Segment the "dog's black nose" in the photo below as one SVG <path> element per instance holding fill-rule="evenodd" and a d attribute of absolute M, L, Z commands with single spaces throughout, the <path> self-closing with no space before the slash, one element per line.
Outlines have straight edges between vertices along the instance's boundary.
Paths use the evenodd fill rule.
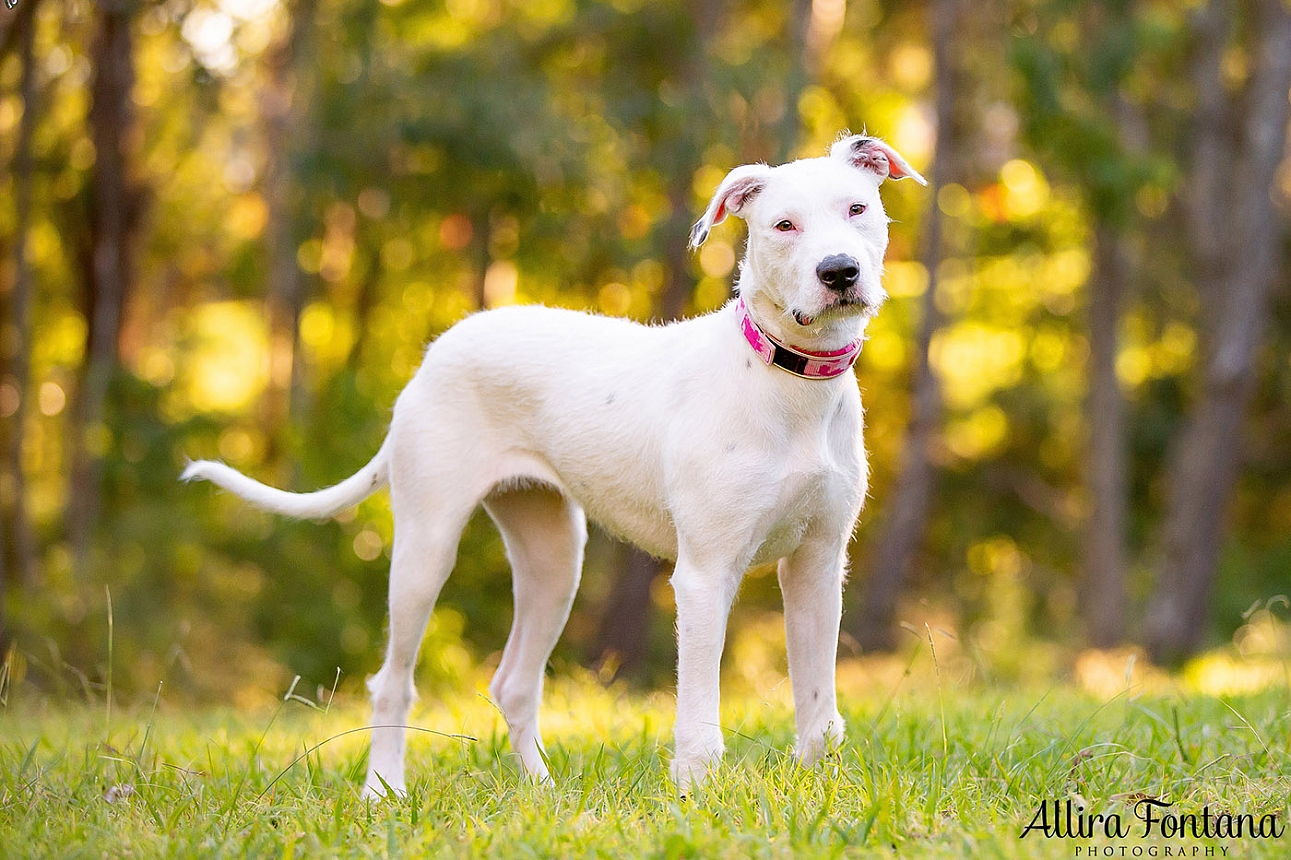
<path fill-rule="evenodd" d="M 843 254 L 837 254 L 825 258 L 817 266 L 816 273 L 821 283 L 828 289 L 842 292 L 854 286 L 859 276 L 859 265 L 853 257 Z"/>

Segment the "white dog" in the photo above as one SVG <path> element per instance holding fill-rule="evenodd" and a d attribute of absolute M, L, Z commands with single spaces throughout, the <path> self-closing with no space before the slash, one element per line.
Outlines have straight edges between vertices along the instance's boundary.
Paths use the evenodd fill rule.
<path fill-rule="evenodd" d="M 413 670 L 429 614 L 455 562 L 460 532 L 481 503 L 502 533 L 514 577 L 515 621 L 490 691 L 508 724 L 512 746 L 531 777 L 549 780 L 537 722 L 546 662 L 567 618 L 580 578 L 587 516 L 656 556 L 673 559 L 679 660 L 673 776 L 683 790 L 702 779 L 724 750 L 719 708 L 719 665 L 731 606 L 746 568 L 778 558 L 800 761 L 809 765 L 844 734 L 834 684 L 847 544 L 867 492 L 859 387 L 851 370 L 866 324 L 887 296 L 880 283 L 889 224 L 877 190 L 886 177 L 923 179 L 893 149 L 874 137 L 852 136 L 836 142 L 827 156 L 783 164 L 738 166 L 723 180 L 690 238 L 697 247 L 728 214 L 747 220 L 748 243 L 735 298 L 718 312 L 663 327 L 536 306 L 502 308 L 468 317 L 437 339 L 395 405 L 389 434 L 371 462 L 337 486 L 304 495 L 273 489 L 214 461 L 193 462 L 182 477 L 207 479 L 263 508 L 294 517 L 326 518 L 389 484 L 395 529 L 389 591 L 390 631 L 385 664 L 369 683 L 375 707 L 367 795 L 404 790 L 404 724 L 414 695 Z"/>

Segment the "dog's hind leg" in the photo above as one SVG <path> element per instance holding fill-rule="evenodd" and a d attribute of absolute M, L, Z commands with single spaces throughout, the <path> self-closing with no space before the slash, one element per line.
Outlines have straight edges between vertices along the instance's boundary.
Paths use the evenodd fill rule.
<path fill-rule="evenodd" d="M 507 721 L 512 748 L 517 753 L 527 774 L 538 781 L 551 778 L 543 757 L 538 718 L 546 663 L 567 620 L 580 579 L 584 545 L 587 535 L 583 510 L 552 487 L 540 486 L 507 491 L 490 496 L 483 504 L 500 529 L 513 571 L 515 611 L 512 629 L 489 691 Z"/>
<path fill-rule="evenodd" d="M 392 558 L 389 597 L 389 642 L 383 667 L 369 681 L 373 707 L 371 751 L 364 796 L 384 796 L 383 782 L 398 793 L 406 789 L 404 774 L 405 727 L 409 709 L 416 695 L 413 674 L 421 641 L 436 599 L 454 564 L 460 530 L 450 530 L 446 523 L 404 523 L 401 528 L 397 519 Z"/>
<path fill-rule="evenodd" d="M 371 749 L 364 796 L 383 797 L 386 785 L 400 794 L 406 789 L 404 766 L 406 719 L 416 695 L 413 674 L 426 624 L 443 585 L 453 569 L 461 532 L 481 497 L 462 490 L 470 485 L 456 475 L 419 476 L 414 468 L 400 481 L 398 471 L 392 477 L 391 496 L 395 527 L 389 588 L 389 638 L 384 666 L 368 681 L 373 705 Z"/>

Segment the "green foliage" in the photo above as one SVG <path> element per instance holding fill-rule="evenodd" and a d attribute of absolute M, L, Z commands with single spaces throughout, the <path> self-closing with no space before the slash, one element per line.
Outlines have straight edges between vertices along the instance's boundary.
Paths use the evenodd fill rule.
<path fill-rule="evenodd" d="M 1128 2 L 1083 4 L 1062 1 L 1038 4 L 1037 20 L 1044 21 L 1013 40 L 1014 64 L 1020 79 L 1018 107 L 1027 140 L 1056 168 L 1070 172 L 1084 193 L 1093 218 L 1120 224 L 1131 218 L 1136 196 L 1146 186 L 1168 189 L 1173 179 L 1171 154 L 1147 151 L 1147 141 L 1128 141 L 1148 119 L 1140 115 L 1167 67 L 1166 61 L 1182 38 L 1177 20 L 1167 25 L 1154 11 Z"/>
<path fill-rule="evenodd" d="M 291 5 L 169 0 L 137 6 L 134 179 L 148 192 L 105 427 L 89 428 L 103 465 L 102 506 L 88 569 L 77 572 L 63 516 L 87 323 L 88 183 L 96 154 L 85 131 L 94 3 L 41 3 L 36 37 L 41 67 L 30 249 L 36 282 L 23 501 L 39 537 L 38 582 L 5 585 L 3 618 L 29 680 L 70 695 L 106 684 L 109 594 L 116 621 L 117 687 L 220 700 L 280 685 L 293 674 L 354 690 L 380 658 L 391 522 L 382 495 L 326 524 L 275 521 L 205 487 L 177 484 L 185 457 L 214 457 L 293 490 L 327 485 L 349 474 L 377 450 L 393 402 L 433 337 L 480 305 L 533 300 L 646 319 L 659 316 L 672 289 L 686 313 L 716 308 L 728 297 L 743 234 L 724 225 L 695 258 L 684 250 L 687 228 L 726 169 L 740 163 L 819 153 L 844 126 L 886 136 L 922 170 L 936 140 L 928 118 L 933 69 L 924 7 L 859 0 L 810 70 L 798 12 L 820 4 L 479 0 L 320 0 L 303 29 L 292 92 L 300 108 L 290 147 L 275 151 L 263 121 Z M 1092 225 L 1104 220 L 1141 229 L 1146 251 L 1124 324 L 1122 380 L 1132 412 L 1131 541 L 1139 601 L 1157 552 L 1163 462 L 1190 400 L 1205 321 L 1178 232 L 1179 161 L 1190 119 L 1187 16 L 1169 4 L 1031 0 L 1008 7 L 1008 21 L 971 16 L 960 39 L 972 81 L 959 98 L 976 134 L 964 178 L 931 194 L 902 182 L 883 189 L 893 223 L 887 283 L 893 297 L 873 326 L 858 371 L 865 394 L 873 481 L 854 556 L 863 560 L 885 516 L 908 413 L 913 339 L 928 275 L 917 262 L 924 210 L 939 206 L 948 233 L 936 300 L 949 321 L 932 346 L 948 403 L 935 451 L 942 478 L 914 588 L 933 608 L 912 601 L 901 619 L 915 626 L 945 613 L 969 646 L 991 649 L 1026 641 L 1077 643 L 1076 570 L 1083 511 L 1084 305 Z M 1291 308 L 1283 298 L 1273 315 L 1217 599 L 1214 641 L 1227 641 L 1252 602 L 1284 591 L 1291 546 L 1291 473 L 1284 446 L 1291 419 Z M 510 583 L 500 541 L 484 518 L 469 527 L 432 631 L 421 679 L 429 688 L 462 681 L 466 665 L 494 661 L 510 624 Z M 269 377 L 267 163 L 286 157 L 291 178 L 285 200 L 303 292 L 294 389 Z M 610 589 L 606 546 L 595 537 L 584 587 L 555 663 L 582 663 Z M 0 57 L 0 158 L 10 159 L 20 107 L 14 56 Z M 661 593 L 644 677 L 663 683 L 672 673 L 672 616 Z M 779 607 L 773 576 L 751 578 L 741 598 L 751 617 Z M 0 206 L 0 247 L 13 247 L 14 213 Z M 12 171 L 0 171 L 0 199 L 12 196 Z M 1229 75 L 1250 60 L 1233 51 Z M 721 12 L 697 24 L 701 5 Z M 8 314 L 8 269 L 0 284 Z"/>

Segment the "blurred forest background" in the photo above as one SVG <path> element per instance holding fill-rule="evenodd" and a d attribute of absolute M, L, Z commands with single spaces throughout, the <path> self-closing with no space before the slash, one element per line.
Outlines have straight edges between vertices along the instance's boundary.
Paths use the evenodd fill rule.
<path fill-rule="evenodd" d="M 933 182 L 884 189 L 893 223 L 885 307 L 857 367 L 867 406 L 873 494 L 854 543 L 842 656 L 906 649 L 939 627 L 985 672 L 1020 678 L 1070 667 L 1084 648 L 1136 647 L 1167 666 L 1217 647 L 1286 657 L 1279 596 L 1291 589 L 1291 168 L 1291 6 L 1284 0 L 922 0 L 23 0 L 0 11 L 0 475 L 5 680 L 73 694 L 113 679 L 117 688 L 206 699 L 281 688 L 290 677 L 354 685 L 380 663 L 391 523 L 384 493 L 324 525 L 272 519 L 207 486 L 177 483 L 185 457 L 217 457 L 279 486 L 312 489 L 346 477 L 378 449 L 393 401 L 435 335 L 477 308 L 537 301 L 656 321 L 707 311 L 728 299 L 744 227 L 728 223 L 694 256 L 685 247 L 689 227 L 728 168 L 821 153 L 843 128 L 884 136 Z M 594 534 L 579 602 L 553 662 L 666 685 L 674 663 L 667 567 Z M 492 524 L 476 518 L 430 629 L 422 680 L 458 682 L 472 663 L 496 658 L 510 621 L 510 575 Z M 772 636 L 779 600 L 773 576 L 760 569 L 745 582 L 732 638 Z"/>

